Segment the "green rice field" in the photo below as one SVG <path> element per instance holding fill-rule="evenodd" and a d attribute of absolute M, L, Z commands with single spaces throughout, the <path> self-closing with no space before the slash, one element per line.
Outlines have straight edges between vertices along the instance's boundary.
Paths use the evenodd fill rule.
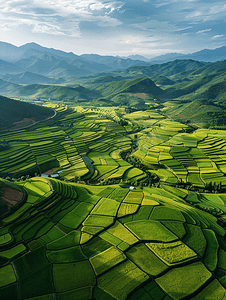
<path fill-rule="evenodd" d="M 193 199 L 187 190 L 167 186 L 130 190 L 117 185 L 105 186 L 86 186 L 82 184 L 65 183 L 55 179 L 38 177 L 6 186 L 7 189 L 23 188 L 28 196 L 27 202 L 9 216 L 2 219 L 2 225 L 0 229 L 0 299 L 7 299 L 107 299 L 163 299 L 208 299 L 223 299 L 226 292 L 225 269 L 226 254 L 225 229 L 219 225 L 217 217 L 210 214 L 191 205 Z M 197 200 L 198 205 L 221 211 L 221 218 L 226 218 L 226 210 L 224 204 L 226 198 L 224 194 L 216 194 L 201 193 Z"/>
<path fill-rule="evenodd" d="M 55 105 L 56 114 L 54 118 L 17 131 L 3 131 L 2 138 L 10 146 L 0 152 L 0 299 L 7 300 L 106 300 L 152 300 L 225 299 L 226 295 L 226 131 L 196 128 L 169 119 L 159 111 L 152 110 L 128 112 L 123 108 L 100 107 L 94 108 L 77 106 L 72 108 L 61 105 Z"/>

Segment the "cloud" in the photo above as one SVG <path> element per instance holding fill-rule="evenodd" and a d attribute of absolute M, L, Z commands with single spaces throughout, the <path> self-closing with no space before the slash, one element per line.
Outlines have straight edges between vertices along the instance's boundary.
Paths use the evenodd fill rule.
<path fill-rule="evenodd" d="M 120 11 L 124 4 L 123 2 L 109 2 L 105 3 L 107 2 L 101 3 L 103 2 L 96 2 L 98 3 L 90 4 L 90 9 L 93 10 L 109 10 L 104 14 L 109 14 L 114 12 L 115 10 Z"/>
<path fill-rule="evenodd" d="M 53 46 L 71 51 L 80 49 L 85 50 L 110 53 L 131 52 L 135 49 L 140 52 L 173 52 L 194 52 L 206 48 L 213 48 L 226 40 L 224 34 L 226 21 L 225 17 L 226 3 L 222 0 L 179 0 L 63 0 L 1 0 L 0 5 L 0 28 L 3 36 L 8 36 L 7 41 L 13 43 L 13 37 L 20 36 L 24 42 L 35 41 L 39 43 L 44 41 Z M 70 49 L 73 43 L 74 48 Z"/>
<path fill-rule="evenodd" d="M 32 32 L 37 33 L 42 33 L 56 35 L 71 35 L 70 32 L 63 32 L 59 27 L 59 26 L 48 24 L 40 23 L 42 24 L 34 24 L 34 29 L 33 27 Z"/>
<path fill-rule="evenodd" d="M 225 18 L 226 4 L 225 4 L 221 1 L 215 1 L 215 5 L 213 7 L 213 3 L 210 1 L 206 1 L 208 2 L 201 1 L 196 7 L 187 14 L 186 19 L 189 20 L 206 22 L 209 21 L 225 21 Z"/>
<path fill-rule="evenodd" d="M 223 37 L 225 35 L 216 35 L 211 38 L 212 39 L 218 39 Z"/>
<path fill-rule="evenodd" d="M 151 20 L 146 22 L 133 24 L 134 27 L 137 27 L 146 31 L 148 30 L 150 33 L 150 31 L 159 32 L 172 32 L 180 30 L 180 28 L 172 24 L 171 24 L 167 21 L 166 21 Z"/>
<path fill-rule="evenodd" d="M 0 3 L 0 26 L 3 28 L 7 28 L 8 24 L 14 24 L 13 26 L 15 27 L 28 24 L 34 28 L 31 29 L 33 33 L 42 33 L 56 35 L 65 35 L 78 37 L 81 36 L 81 23 L 88 22 L 88 23 L 93 22 L 98 27 L 114 27 L 122 24 L 122 22 L 116 18 L 110 16 L 114 11 L 118 11 L 123 7 L 124 3 L 120 1 L 82 0 L 84 1 L 76 0 L 46 0 L 43 2 L 36 0 L 6 0 L 5 2 Z"/>
<path fill-rule="evenodd" d="M 211 31 L 211 29 L 204 29 L 206 30 L 201 30 L 195 33 L 199 34 Z"/>
<path fill-rule="evenodd" d="M 226 4 L 222 5 L 216 5 L 210 8 L 210 14 L 217 14 L 221 13 L 221 12 L 226 10 Z"/>
<path fill-rule="evenodd" d="M 159 8 L 163 6 L 171 5 L 176 4 L 176 6 L 179 2 L 179 4 L 183 3 L 183 5 L 186 4 L 186 5 L 193 2 L 197 2 L 197 0 L 170 0 L 166 1 L 159 0 L 155 1 L 158 3 L 153 4 L 158 8 Z"/>

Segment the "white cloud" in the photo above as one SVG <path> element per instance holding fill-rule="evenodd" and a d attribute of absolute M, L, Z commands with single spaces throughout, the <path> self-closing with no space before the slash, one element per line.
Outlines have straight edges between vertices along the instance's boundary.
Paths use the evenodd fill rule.
<path fill-rule="evenodd" d="M 165 1 L 165 2 L 161 0 L 157 0 L 157 3 L 154 4 L 157 8 L 168 5 L 176 4 L 179 3 L 179 4 L 184 3 L 182 4 L 183 6 L 193 2 L 197 2 L 197 0 L 171 0 Z"/>
<path fill-rule="evenodd" d="M 98 22 L 97 23 L 97 25 L 101 27 L 107 27 L 105 26 L 111 27 L 115 27 L 119 25 L 122 25 L 123 23 L 115 18 L 109 18 L 109 17 L 105 15 L 105 16 L 91 18 L 90 21 Z"/>
<path fill-rule="evenodd" d="M 210 14 L 218 14 L 226 10 L 226 4 L 222 5 L 214 5 L 214 6 L 210 8 Z"/>
<path fill-rule="evenodd" d="M 70 51 L 77 51 L 87 49 L 94 51 L 98 50 L 100 53 L 109 52 L 131 51 L 135 49 L 140 52 L 159 51 L 174 52 L 180 50 L 180 52 L 194 52 L 203 48 L 214 47 L 226 40 L 226 34 L 224 37 L 226 4 L 223 0 L 142 0 L 45 0 L 0 0 L 0 27 L 2 34 L 9 42 L 13 43 L 13 36 L 25 42 L 33 40 L 39 43 L 45 41 L 50 45 L 61 47 Z M 74 42 L 74 49 L 70 48 Z M 212 39 L 208 38 L 211 32 Z M 76 37 L 80 37 L 79 43 Z"/>
<path fill-rule="evenodd" d="M 200 11 L 194 11 L 192 12 L 186 16 L 186 19 L 200 19 L 203 15 L 204 14 Z"/>
<path fill-rule="evenodd" d="M 214 3 L 208 2 L 200 1 L 200 3 L 196 3 L 198 4 L 192 8 L 190 12 L 186 15 L 186 20 L 191 20 L 196 22 L 200 21 L 204 22 L 213 21 L 221 21 L 225 20 L 225 17 L 226 5 L 224 2 L 220 1 L 215 1 L 215 5 L 212 4 Z"/>
<path fill-rule="evenodd" d="M 137 27 L 146 31 L 163 32 L 174 32 L 180 30 L 180 28 L 166 21 L 151 20 L 146 22 L 133 24 L 134 27 Z"/>
<path fill-rule="evenodd" d="M 33 30 L 32 28 L 32 32 L 37 33 L 42 33 L 56 35 L 71 35 L 65 32 L 65 34 L 59 27 L 54 25 L 41 23 L 42 24 L 35 24 Z"/>
<path fill-rule="evenodd" d="M 211 29 L 204 29 L 206 30 L 201 30 L 195 33 L 199 34 L 211 31 Z"/>
<path fill-rule="evenodd" d="M 216 35 L 211 38 L 212 39 L 217 39 L 223 37 L 225 35 Z"/>
<path fill-rule="evenodd" d="M 184 28 L 180 28 L 176 31 L 183 31 L 189 29 L 193 28 L 191 27 L 193 26 L 189 26 Z"/>
<path fill-rule="evenodd" d="M 0 27 L 7 29 L 9 24 L 14 24 L 14 27 L 19 25 L 26 24 L 33 26 L 32 31 L 34 33 L 45 33 L 55 35 L 65 35 L 77 37 L 81 35 L 81 22 L 95 22 L 96 25 L 102 27 L 114 27 L 122 24 L 122 22 L 117 19 L 109 16 L 116 10 L 119 10 L 123 7 L 124 3 L 120 1 L 89 0 L 46 0 L 42 2 L 38 0 L 9 0 L 4 2 L 0 0 Z"/>
<path fill-rule="evenodd" d="M 115 11 L 115 10 L 119 10 L 123 7 L 124 3 L 122 2 L 98 2 L 96 3 L 90 4 L 90 9 L 93 10 L 107 10 L 109 11 L 105 13 L 108 14 L 109 14 Z"/>

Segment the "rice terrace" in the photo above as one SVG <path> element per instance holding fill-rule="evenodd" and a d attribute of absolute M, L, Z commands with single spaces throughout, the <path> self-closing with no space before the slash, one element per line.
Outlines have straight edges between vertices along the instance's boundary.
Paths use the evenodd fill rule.
<path fill-rule="evenodd" d="M 71 75 L 61 68 L 57 73 L 40 73 L 25 74 L 31 66 L 21 75 L 2 75 L 0 82 L 0 191 L 0 300 L 6 300 L 176 300 L 201 299 L 219 300 L 226 299 L 226 96 L 225 84 L 226 68 L 225 59 L 219 68 L 218 62 L 202 62 L 190 59 L 184 59 L 158 64 L 139 64 L 87 73 Z M 53 49 L 45 48 L 45 55 L 35 54 L 43 61 L 52 54 L 51 62 L 55 62 Z M 62 55 L 70 63 L 69 53 L 57 53 L 56 60 Z M 89 61 L 91 67 L 98 68 L 98 63 Z M 36 79 L 42 83 L 29 82 Z"/>

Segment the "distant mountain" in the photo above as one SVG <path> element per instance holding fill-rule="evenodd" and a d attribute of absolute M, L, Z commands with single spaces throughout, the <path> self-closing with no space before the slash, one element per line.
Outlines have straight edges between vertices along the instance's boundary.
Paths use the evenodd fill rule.
<path fill-rule="evenodd" d="M 21 67 L 17 65 L 1 60 L 0 61 L 0 74 L 4 74 L 9 73 L 14 74 L 22 71 Z"/>
<path fill-rule="evenodd" d="M 9 43 L 3 42 L 0 41 L 0 59 L 3 60 L 10 62 L 16 61 L 16 60 L 20 58 L 20 57 L 24 51 L 19 47 L 13 45 Z"/>
<path fill-rule="evenodd" d="M 8 95 L 10 92 L 13 98 L 13 93 L 19 86 L 20 85 L 16 84 L 2 80 L 1 78 L 0 81 L 0 93 L 4 95 Z"/>
<path fill-rule="evenodd" d="M 64 77 L 68 76 L 85 75 L 93 72 L 89 71 L 88 71 L 83 68 L 79 68 L 75 66 L 72 65 L 64 60 L 59 60 L 53 56 L 45 53 L 43 53 L 36 56 L 32 56 L 28 58 L 24 58 L 14 63 L 18 66 L 23 70 L 42 75 L 49 76 L 64 76 Z"/>
<path fill-rule="evenodd" d="M 63 51 L 41 46 L 35 43 L 30 43 L 17 47 L 8 43 L 0 42 L 0 74 L 11 74 L 25 72 L 29 72 L 36 73 L 40 75 L 51 76 L 61 76 L 63 77 L 80 76 L 100 72 L 116 70 L 116 69 L 125 68 L 136 65 L 146 65 L 147 63 L 143 61 L 126 58 L 127 59 L 111 56 L 103 56 L 92 54 L 86 54 L 79 56 L 71 52 L 68 53 Z"/>
<path fill-rule="evenodd" d="M 121 69 L 127 68 L 135 65 L 139 65 L 139 66 L 143 65 L 147 65 L 147 63 L 143 61 L 130 59 L 131 58 L 123 58 L 111 56 L 102 56 L 95 54 L 84 54 L 80 56 L 80 57 L 85 60 L 98 63 L 103 64 L 107 66 L 112 70 Z"/>
<path fill-rule="evenodd" d="M 130 55 L 126 57 L 120 57 L 124 59 L 127 58 L 134 60 L 136 60 L 148 62 L 151 60 L 141 55 L 136 55 L 138 54 L 134 55 Z"/>
<path fill-rule="evenodd" d="M 33 122 L 42 120 L 52 116 L 54 113 L 52 109 L 45 107 L 32 104 L 16 100 L 14 100 L 1 96 L 0 97 L 0 105 L 1 109 L 0 120 L 0 128 L 5 128 L 11 126 L 16 122 L 20 122 L 27 118 L 27 119 L 31 120 L 32 118 Z"/>
<path fill-rule="evenodd" d="M 28 43 L 19 47 L 20 51 L 23 51 L 23 54 L 21 54 L 25 57 L 29 57 L 29 51 L 32 52 L 32 51 L 38 53 L 46 53 L 55 57 L 58 59 L 63 60 L 61 59 L 68 60 L 72 60 L 77 58 L 80 57 L 72 52 L 66 52 L 52 48 L 49 48 L 38 45 L 40 44 L 32 43 Z"/>
<path fill-rule="evenodd" d="M 219 61 L 226 60 L 226 46 L 222 46 L 222 47 L 214 49 L 204 49 L 200 51 L 189 54 L 174 53 L 170 53 L 163 55 L 157 56 L 149 60 L 152 64 L 160 63 L 164 63 L 170 61 L 172 61 L 178 59 L 190 59 L 198 61 L 209 62 L 214 62 Z"/>
<path fill-rule="evenodd" d="M 61 84 L 64 82 L 63 78 L 55 79 L 56 78 L 51 78 L 37 74 L 30 72 L 21 72 L 23 73 L 11 74 L 6 74 L 1 76 L 1 79 L 8 82 L 20 84 L 36 84 L 34 83 L 41 84 Z"/>
<path fill-rule="evenodd" d="M 137 77 L 148 77 L 159 76 L 159 75 L 168 77 L 183 72 L 190 71 L 188 72 L 194 71 L 198 69 L 207 65 L 209 63 L 200 62 L 192 60 L 174 60 L 176 61 L 168 62 L 163 64 L 159 64 L 147 66 L 134 66 L 126 69 L 120 70 L 118 70 L 114 72 L 114 76 L 118 75 L 119 76 L 128 77 L 130 76 L 134 78 Z"/>
<path fill-rule="evenodd" d="M 158 64 L 165 63 L 171 61 L 173 61 L 177 59 L 186 59 L 185 57 L 186 55 L 179 53 L 169 53 L 162 55 L 154 57 L 154 58 L 148 60 L 153 64 Z"/>
<path fill-rule="evenodd" d="M 65 59 L 71 60 L 80 57 L 71 52 L 69 53 L 51 48 L 43 47 L 35 43 L 28 43 L 19 47 L 13 45 L 5 42 L 0 42 L 0 59 L 11 62 L 14 62 L 22 58 L 27 58 L 31 56 L 33 56 L 37 54 L 46 53 L 54 56 L 61 59 Z"/>
<path fill-rule="evenodd" d="M 222 47 L 211 50 L 212 49 L 206 49 L 196 52 L 192 54 L 189 54 L 184 57 L 186 59 L 192 59 L 202 61 L 210 62 L 214 62 L 224 60 L 226 60 L 226 46 L 222 46 Z"/>
<path fill-rule="evenodd" d="M 85 71 L 91 73 L 96 73 L 106 71 L 110 70 L 109 69 L 109 67 L 104 64 L 90 61 L 86 61 L 86 60 L 80 58 L 76 58 L 76 59 L 69 61 L 69 64 L 77 68 L 82 71 Z"/>
<path fill-rule="evenodd" d="M 102 77 L 96 78 L 90 81 L 90 83 L 101 83 L 99 84 L 115 81 L 120 81 L 124 79 L 124 78 L 120 76 L 115 76 L 107 75 Z"/>

